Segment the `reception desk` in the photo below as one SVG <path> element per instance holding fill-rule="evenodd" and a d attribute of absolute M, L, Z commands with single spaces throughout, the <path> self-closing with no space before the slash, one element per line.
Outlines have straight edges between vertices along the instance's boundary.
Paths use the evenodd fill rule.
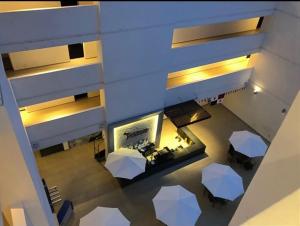
<path fill-rule="evenodd" d="M 184 147 L 180 146 L 174 149 L 169 149 L 167 146 L 160 150 L 155 149 L 154 145 L 152 144 L 153 150 L 147 150 L 147 152 L 141 152 L 147 160 L 146 168 L 145 172 L 139 175 L 131 180 L 120 178 L 116 178 L 122 187 L 126 186 L 137 181 L 145 178 L 162 171 L 166 171 L 167 168 L 175 170 L 179 167 L 174 167 L 177 166 L 182 167 L 191 163 L 197 161 L 206 157 L 205 150 L 206 147 L 187 127 L 177 128 L 177 132 L 180 138 L 178 139 L 184 139 L 188 145 Z M 166 172 L 169 173 L 170 171 Z"/>

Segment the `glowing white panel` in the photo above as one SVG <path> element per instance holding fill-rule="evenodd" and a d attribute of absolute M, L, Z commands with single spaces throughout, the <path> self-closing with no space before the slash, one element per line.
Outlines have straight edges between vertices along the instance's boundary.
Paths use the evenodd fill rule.
<path fill-rule="evenodd" d="M 159 114 L 152 116 L 132 122 L 118 127 L 113 128 L 114 140 L 114 150 L 116 151 L 122 147 L 124 147 L 128 145 L 137 143 L 138 140 L 143 139 L 148 139 L 149 142 L 154 143 L 155 143 L 157 134 L 158 124 Z"/>

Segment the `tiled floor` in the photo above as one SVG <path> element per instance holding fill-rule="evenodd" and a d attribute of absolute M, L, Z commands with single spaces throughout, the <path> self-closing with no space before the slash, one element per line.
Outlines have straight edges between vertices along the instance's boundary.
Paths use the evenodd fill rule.
<path fill-rule="evenodd" d="M 246 129 L 252 131 L 249 127 L 224 107 L 220 105 L 215 106 L 206 106 L 205 108 L 212 116 L 210 119 L 194 124 L 188 127 L 207 145 L 206 151 L 208 157 L 167 174 L 162 172 L 128 186 L 122 189 L 114 178 L 97 162 L 93 158 L 93 144 L 82 145 L 68 151 L 60 152 L 44 158 L 40 158 L 37 154 L 37 160 L 41 175 L 45 178 L 49 186 L 56 185 L 59 187 L 64 199 L 69 199 L 73 201 L 75 205 L 75 213 L 69 225 L 74 226 L 79 225 L 79 219 L 97 206 L 118 207 L 131 222 L 131 226 L 147 226 L 164 225 L 156 220 L 152 203 L 152 199 L 159 190 L 161 186 L 168 185 L 181 185 L 197 195 L 202 212 L 196 225 L 209 226 L 224 226 L 228 224 L 238 205 L 240 198 L 231 203 L 226 206 L 220 207 L 213 207 L 209 202 L 207 197 L 203 195 L 203 188 L 201 184 L 201 169 L 211 163 L 216 162 L 229 164 L 227 161 L 228 139 L 233 130 L 242 130 Z M 244 183 L 244 187 L 247 188 L 261 160 L 259 158 L 254 170 L 250 171 L 246 171 L 236 164 L 230 165 L 243 177 Z M 170 126 L 167 122 L 162 130 L 167 130 Z"/>

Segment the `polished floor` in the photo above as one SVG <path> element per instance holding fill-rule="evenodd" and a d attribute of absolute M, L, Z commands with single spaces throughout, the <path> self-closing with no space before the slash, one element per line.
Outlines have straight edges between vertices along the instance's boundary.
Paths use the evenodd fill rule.
<path fill-rule="evenodd" d="M 131 226 L 158 226 L 163 224 L 155 219 L 155 213 L 151 200 L 159 190 L 161 186 L 174 185 L 178 184 L 183 186 L 187 189 L 196 194 L 202 213 L 198 220 L 197 225 L 202 226 L 224 226 L 228 224 L 236 209 L 239 204 L 241 197 L 225 206 L 219 206 L 213 207 L 206 196 L 203 193 L 203 187 L 201 184 L 201 169 L 211 163 L 215 162 L 229 164 L 227 160 L 228 139 L 233 131 L 238 130 L 253 130 L 228 110 L 221 105 L 203 107 L 213 116 L 210 119 L 188 126 L 207 146 L 206 151 L 209 157 L 178 169 L 174 168 L 170 173 L 162 172 L 128 186 L 122 189 L 117 182 L 104 167 L 93 159 L 93 143 L 82 145 L 74 148 L 70 150 L 58 153 L 42 158 L 37 154 L 36 156 L 41 175 L 45 178 L 49 186 L 57 185 L 64 199 L 68 199 L 72 200 L 75 206 L 72 219 L 68 226 L 78 226 L 80 218 L 98 206 L 113 207 L 118 207 L 121 211 L 131 222 Z M 256 165 L 252 171 L 246 171 L 238 165 L 230 164 L 243 178 L 245 190 L 247 188 L 262 158 L 256 160 Z M 163 132 L 173 128 L 169 121 L 163 124 Z M 166 143 L 166 138 L 161 140 Z"/>

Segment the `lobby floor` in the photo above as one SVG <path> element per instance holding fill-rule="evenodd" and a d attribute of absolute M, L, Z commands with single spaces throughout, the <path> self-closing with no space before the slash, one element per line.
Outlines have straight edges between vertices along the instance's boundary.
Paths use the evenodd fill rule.
<path fill-rule="evenodd" d="M 174 168 L 172 173 L 161 172 L 148 178 L 141 180 L 122 189 L 117 182 L 103 166 L 93 159 L 93 143 L 86 144 L 79 146 L 67 151 L 61 152 L 42 158 L 36 153 L 36 157 L 41 176 L 45 178 L 49 187 L 57 185 L 64 199 L 68 199 L 74 202 L 74 214 L 68 226 L 78 226 L 80 218 L 98 206 L 111 207 L 118 207 L 121 211 L 129 220 L 132 226 L 158 226 L 163 224 L 156 220 L 153 206 L 152 199 L 162 186 L 175 185 L 180 184 L 190 191 L 196 194 L 202 213 L 198 220 L 197 225 L 201 226 L 224 226 L 228 224 L 236 209 L 240 201 L 241 197 L 225 206 L 220 206 L 213 207 L 208 200 L 207 196 L 203 195 L 203 187 L 201 184 L 201 169 L 211 163 L 215 162 L 229 164 L 234 169 L 243 177 L 244 187 L 247 188 L 262 158 L 257 159 L 254 169 L 250 171 L 246 171 L 238 165 L 227 163 L 227 153 L 229 145 L 228 139 L 233 131 L 238 130 L 245 130 L 254 131 L 222 105 L 209 106 L 204 107 L 212 116 L 210 119 L 193 124 L 188 127 L 206 145 L 207 158 L 178 169 Z M 169 122 L 164 124 L 163 129 L 168 129 L 170 126 Z"/>

